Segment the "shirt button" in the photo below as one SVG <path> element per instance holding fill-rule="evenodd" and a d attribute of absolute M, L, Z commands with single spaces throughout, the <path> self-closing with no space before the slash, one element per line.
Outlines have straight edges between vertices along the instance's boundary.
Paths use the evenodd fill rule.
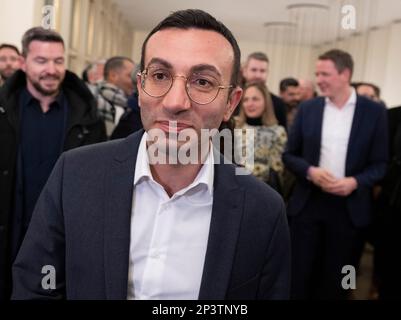
<path fill-rule="evenodd" d="M 7 170 L 5 170 L 1 173 L 5 176 L 7 176 L 9 173 L 9 171 Z"/>

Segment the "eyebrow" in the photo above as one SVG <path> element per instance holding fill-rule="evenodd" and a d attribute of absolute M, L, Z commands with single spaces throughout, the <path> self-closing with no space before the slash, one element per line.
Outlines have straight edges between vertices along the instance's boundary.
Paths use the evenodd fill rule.
<path fill-rule="evenodd" d="M 64 56 L 62 56 L 51 58 L 43 56 L 37 56 L 32 59 L 39 59 L 48 60 L 52 60 L 65 59 Z"/>
<path fill-rule="evenodd" d="M 151 66 L 155 64 L 159 64 L 169 69 L 173 69 L 173 68 L 172 64 L 167 61 L 163 59 L 159 58 L 155 57 L 157 58 L 152 58 L 148 64 L 147 67 Z"/>
<path fill-rule="evenodd" d="M 215 66 L 207 64 L 198 64 L 200 65 L 196 65 L 191 68 L 191 71 L 195 73 L 205 71 L 210 71 L 217 74 L 220 78 L 221 76 L 221 74 Z"/>
<path fill-rule="evenodd" d="M 221 74 L 215 66 L 207 64 L 199 64 L 192 67 L 191 67 L 190 71 L 191 73 L 195 73 L 205 71 L 210 71 L 217 74 L 221 78 Z M 155 64 L 159 64 L 165 67 L 170 70 L 173 69 L 173 65 L 167 61 L 161 58 L 153 57 L 150 61 L 147 66 L 148 67 L 149 67 Z"/>

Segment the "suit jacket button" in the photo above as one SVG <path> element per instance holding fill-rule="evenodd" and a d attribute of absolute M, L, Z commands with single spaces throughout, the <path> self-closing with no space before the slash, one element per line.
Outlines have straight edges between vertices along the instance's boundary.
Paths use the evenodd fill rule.
<path fill-rule="evenodd" d="M 7 176 L 9 173 L 9 171 L 7 170 L 5 170 L 1 173 L 5 176 Z"/>

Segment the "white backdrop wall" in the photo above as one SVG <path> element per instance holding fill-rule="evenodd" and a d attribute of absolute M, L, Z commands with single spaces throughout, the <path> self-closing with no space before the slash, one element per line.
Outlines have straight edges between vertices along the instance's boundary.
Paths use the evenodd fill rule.
<path fill-rule="evenodd" d="M 35 18 L 37 11 L 37 4 L 35 0 L 1 0 L 0 19 L 0 43 L 9 43 L 14 45 L 21 49 L 21 38 L 25 31 L 33 26 L 35 22 Z"/>

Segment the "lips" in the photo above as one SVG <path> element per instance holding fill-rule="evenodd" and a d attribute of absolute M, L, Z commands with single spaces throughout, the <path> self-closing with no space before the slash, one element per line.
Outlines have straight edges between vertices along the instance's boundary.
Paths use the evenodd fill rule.
<path fill-rule="evenodd" d="M 52 80 L 54 81 L 58 81 L 61 79 L 57 76 L 44 76 L 40 78 L 40 80 L 49 81 L 49 80 L 52 81 Z"/>
<path fill-rule="evenodd" d="M 192 126 L 188 124 L 182 122 L 174 121 L 157 121 L 156 123 L 157 127 L 164 131 L 165 132 L 179 132 L 185 129 L 192 128 Z"/>

